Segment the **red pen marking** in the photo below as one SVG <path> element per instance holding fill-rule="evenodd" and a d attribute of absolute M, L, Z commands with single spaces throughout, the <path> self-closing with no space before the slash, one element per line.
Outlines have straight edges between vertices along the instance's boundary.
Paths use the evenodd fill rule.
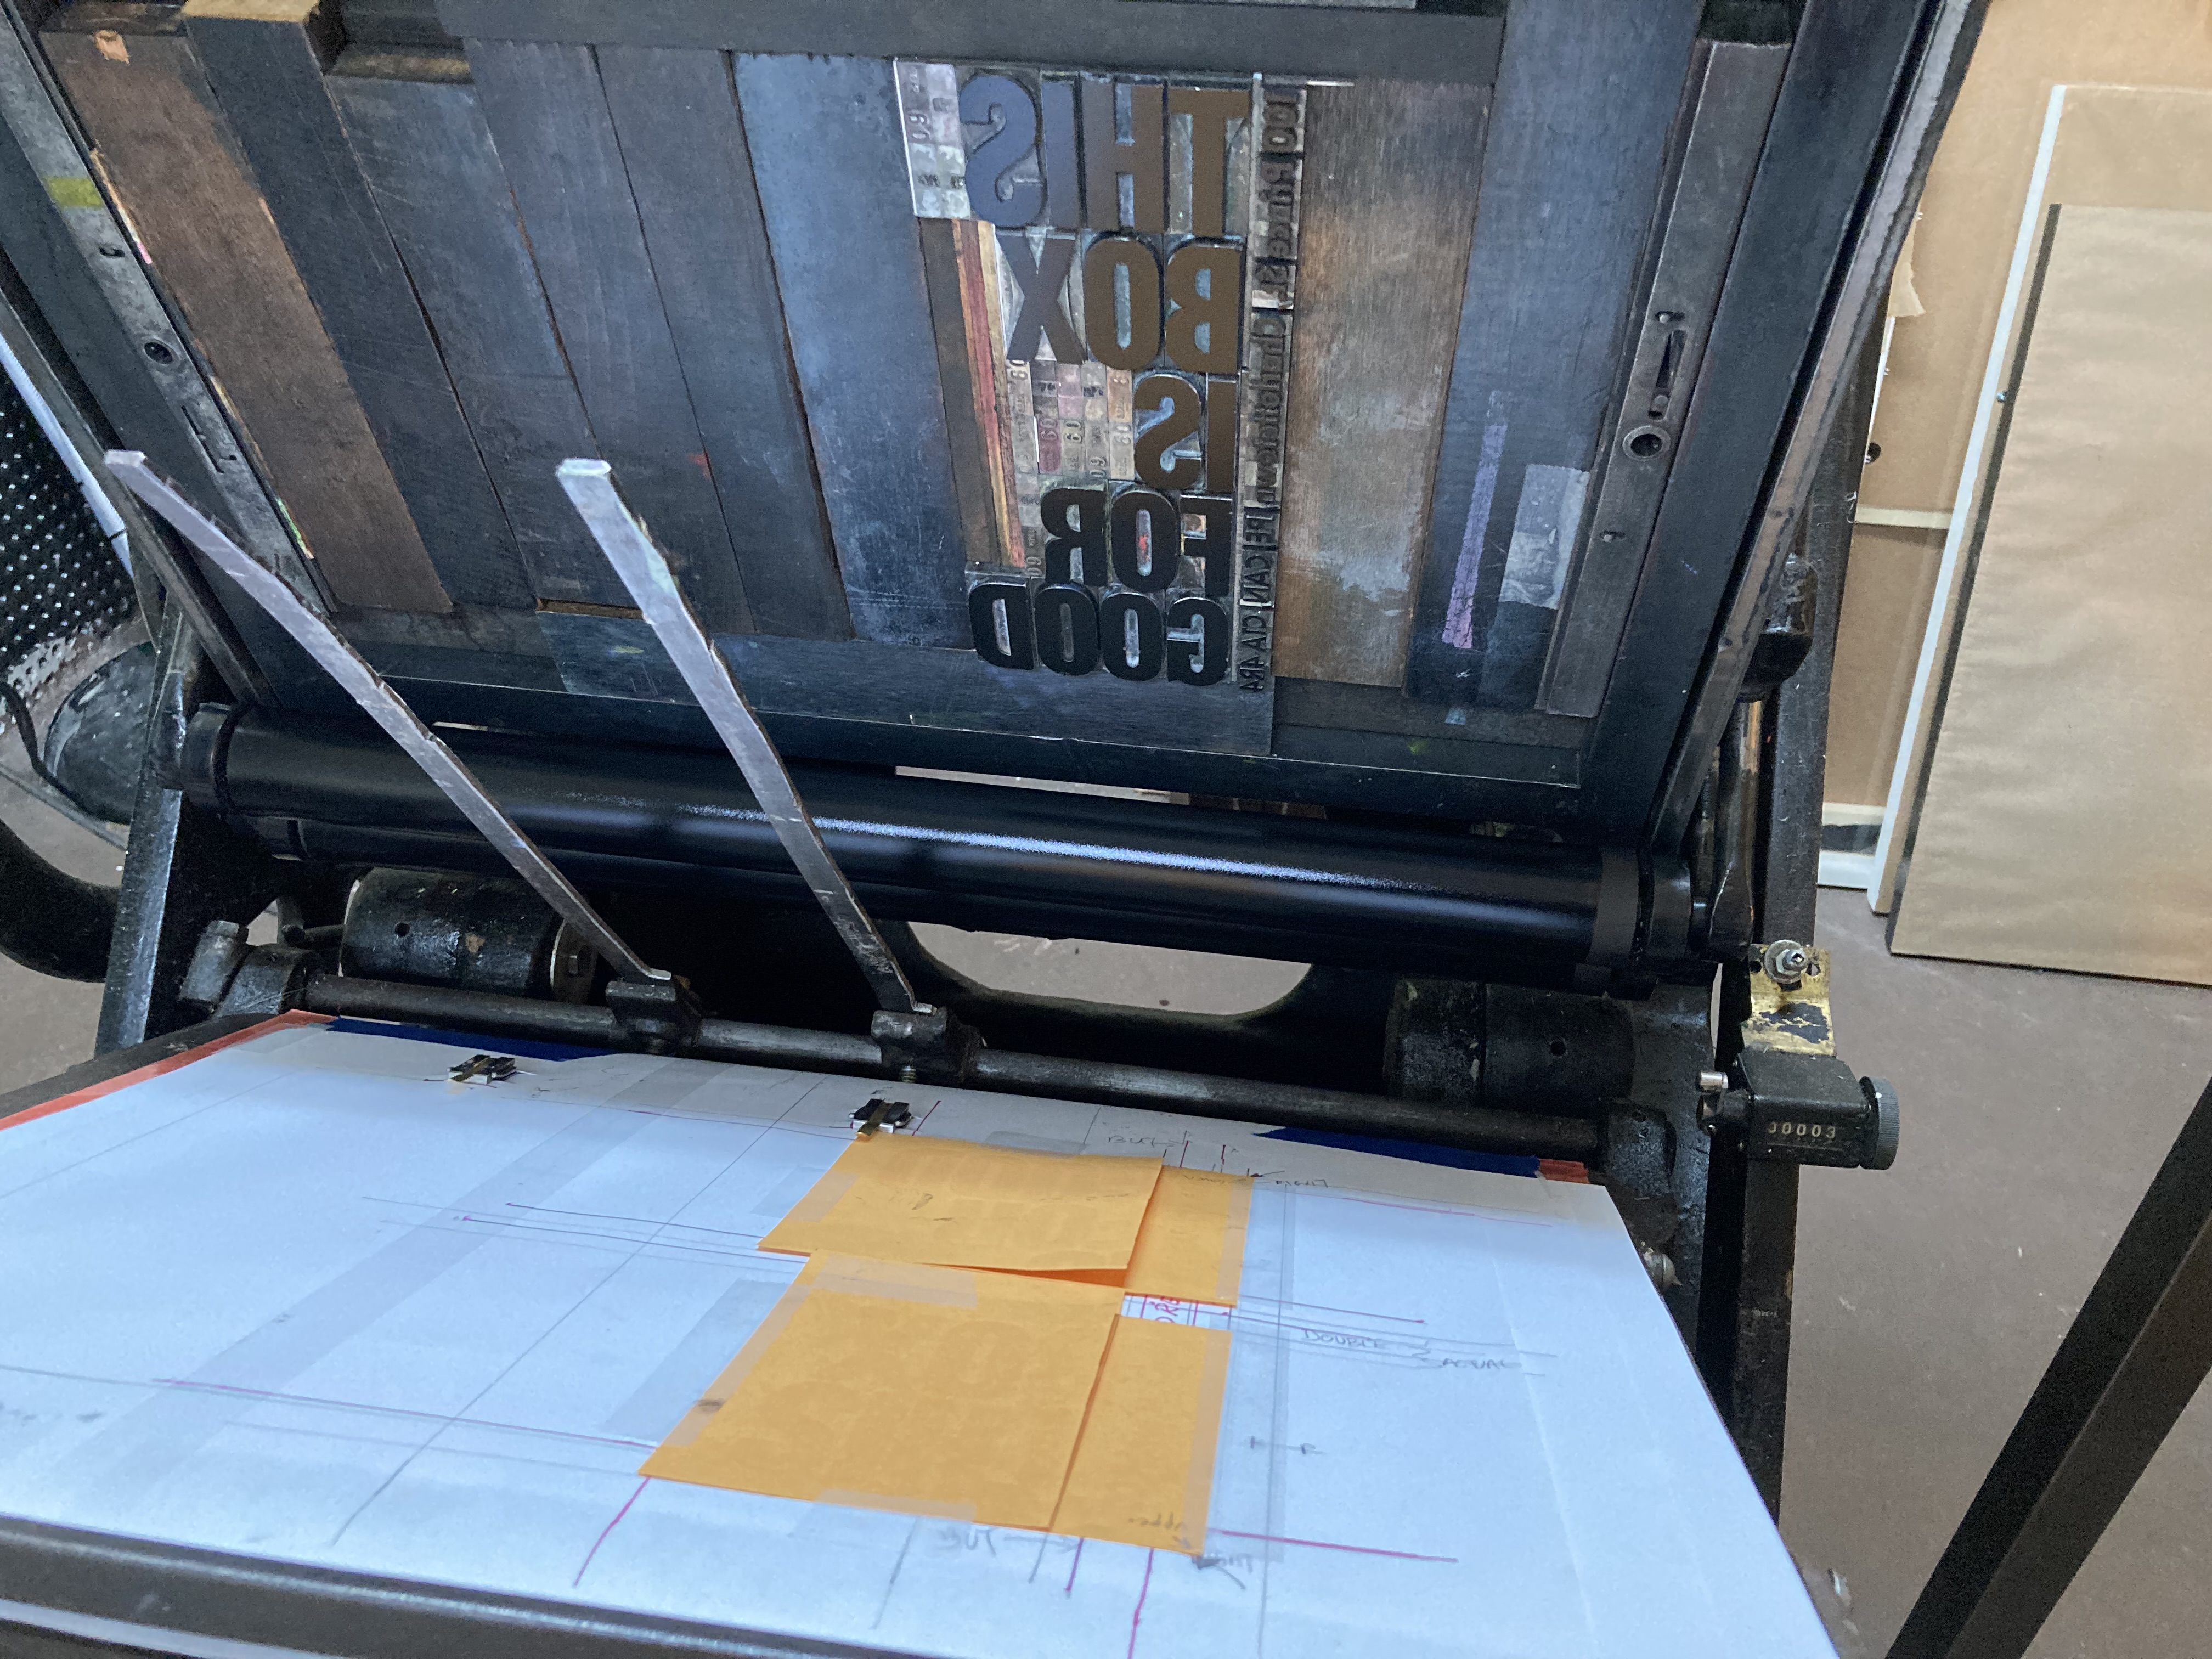
<path fill-rule="evenodd" d="M 615 1527 L 627 1514 L 649 1483 L 647 1479 L 641 1478 L 635 1489 L 603 1529 L 586 1554 L 572 1582 L 572 1587 L 579 1584 L 599 1550 Z"/>
<path fill-rule="evenodd" d="M 22 1124 L 60 1112 L 184 1067 L 216 1052 L 289 1027 L 325 1023 L 332 1017 L 295 1010 L 216 1038 L 180 1053 L 56 1097 L 0 1119 L 0 1128 Z"/>
<path fill-rule="evenodd" d="M 1139 1626 L 1148 1592 L 1155 1552 L 1148 1548 L 1144 1578 L 1132 1618 L 1129 1640 L 1127 1653 L 1133 1659 L 1135 1649 Z"/>
<path fill-rule="evenodd" d="M 1446 1557 L 1267 1534 L 1257 1534 L 1215 1528 L 1209 1530 L 1224 1536 L 1273 1543 L 1313 1547 L 1402 1559 L 1456 1565 L 1458 1558 Z"/>
<path fill-rule="evenodd" d="M 1079 1565 L 1084 1540 L 1079 1537 L 1076 1549 L 1071 1563 L 1071 1568 L 1064 1590 L 1064 1595 L 1071 1595 Z"/>

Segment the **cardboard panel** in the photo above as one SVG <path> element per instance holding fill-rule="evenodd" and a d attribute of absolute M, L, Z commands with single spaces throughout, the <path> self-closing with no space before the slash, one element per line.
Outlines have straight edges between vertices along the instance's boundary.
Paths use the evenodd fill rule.
<path fill-rule="evenodd" d="M 1911 247 L 1913 282 L 1924 313 L 1902 319 L 1893 334 L 1873 435 L 1882 454 L 1864 473 L 1862 503 L 1872 507 L 1923 513 L 1948 512 L 1955 491 L 2046 105 L 2054 83 L 2071 83 L 2049 199 L 2076 204 L 2212 206 L 2196 194 L 2212 144 L 2184 133 L 2203 131 L 2202 88 L 2212 88 L 2212 43 L 2196 0 L 2135 0 L 2100 9 L 2094 29 L 2066 0 L 2009 0 L 1987 19 L 1929 179 Z M 1869 605 L 1847 600 L 1832 698 L 1831 744 L 1836 752 L 1881 757 L 1873 793 L 1841 793 L 1832 769 L 1829 799 L 1881 802 L 1902 732 L 1903 707 L 1889 689 L 1901 677 L 1909 685 L 1927 613 L 1923 575 L 1879 550 L 1863 558 L 1864 531 L 1855 544 L 1850 587 L 1886 589 Z M 2130 178 L 2159 193 L 2139 194 Z"/>
<path fill-rule="evenodd" d="M 1886 799 L 1914 672 L 1917 642 L 1935 587 L 1944 533 L 1937 529 L 1860 525 L 1852 536 L 1832 675 L 1825 789 L 1826 801 L 1880 808 Z M 1898 641 L 1913 641 L 1914 651 L 1900 651 Z"/>
<path fill-rule="evenodd" d="M 2200 422 L 2173 418 L 2195 401 L 2212 343 L 2212 213 L 2068 207 L 2057 210 L 1971 588 L 1893 935 L 1898 951 L 2212 983 L 2212 862 L 2204 859 L 2204 824 L 2212 819 L 2212 717 L 2203 694 L 2204 640 L 2212 635 L 2212 590 L 2203 580 L 2203 526 L 2212 514 L 2212 436 Z"/>

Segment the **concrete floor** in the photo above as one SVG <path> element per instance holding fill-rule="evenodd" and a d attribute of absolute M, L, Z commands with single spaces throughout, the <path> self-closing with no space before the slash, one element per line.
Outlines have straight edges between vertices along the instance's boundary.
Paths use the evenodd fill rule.
<path fill-rule="evenodd" d="M 0 956 L 0 1094 L 38 1080 L 89 1056 L 96 1029 L 101 988 L 40 975 Z M 4 777 L 0 777 L 0 818 L 49 861 L 81 879 L 110 885 L 118 879 L 123 854 L 54 811 Z M 17 741 L 13 728 L 0 727 L 0 740 L 13 746 Z"/>
<path fill-rule="evenodd" d="M 1890 1172 L 1808 1170 L 1802 1183 L 1783 1532 L 1803 1564 L 1842 1573 L 1867 1654 L 1885 1650 L 2212 1071 L 2212 990 L 1889 956 L 1860 894 L 1823 893 L 1819 939 L 1834 954 L 1832 996 L 1841 1052 L 1857 1071 L 1888 1076 L 1904 1103 L 1900 1158 Z M 2205 1659 L 2212 1641 L 2212 1387 L 2202 1389 L 2031 1650 L 2034 1659 Z"/>
<path fill-rule="evenodd" d="M 1859 895 L 1824 894 L 1820 939 L 1835 953 L 1834 1003 L 1844 1055 L 1857 1070 L 1889 1076 L 1905 1102 L 1903 1153 L 1892 1172 L 1807 1170 L 1803 1186 L 1783 1532 L 1810 1577 L 1838 1576 L 1844 1595 L 1822 1597 L 1847 1659 L 1877 1659 L 1888 1643 L 2212 1068 L 2212 990 L 1888 957 Z M 2212 1389 L 2201 1393 L 2032 1650 L 2036 1659 L 2212 1659 Z M 1126 951 L 970 938 L 939 945 L 984 978 L 1066 994 L 1134 994 L 1180 1006 L 1255 1006 L 1292 978 L 1280 964 L 1242 964 L 1203 957 L 1139 963 Z M 99 989 L 39 978 L 0 958 L 0 1091 L 49 1074 L 90 1052 Z M 76 874 L 111 880 L 120 855 L 0 782 L 0 817 Z"/>

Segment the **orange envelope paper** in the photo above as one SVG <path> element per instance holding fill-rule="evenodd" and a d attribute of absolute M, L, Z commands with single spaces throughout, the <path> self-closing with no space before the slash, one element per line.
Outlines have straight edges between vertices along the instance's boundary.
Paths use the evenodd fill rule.
<path fill-rule="evenodd" d="M 1249 1176 L 1164 1167 L 1121 1285 L 1127 1292 L 1229 1306 L 1237 1305 L 1245 1248 L 1252 1183 Z"/>
<path fill-rule="evenodd" d="M 1203 1551 L 1230 1346 L 1229 1332 L 1122 1317 L 1117 1319 L 1051 1530 L 1057 1533 L 1198 1554 Z"/>
<path fill-rule="evenodd" d="M 909 1135 L 878 1134 L 856 1140 L 761 1243 L 764 1250 L 795 1254 L 829 1251 L 881 1260 L 1030 1273 L 1123 1271 L 1128 1265 L 1162 1169 L 1148 1159 L 1060 1155 Z"/>
<path fill-rule="evenodd" d="M 652 1476 L 811 1501 L 939 1515 L 985 1524 L 1042 1529 L 1052 1522 L 1121 1300 L 1120 1291 L 1052 1279 L 817 1254 L 731 1364 L 640 1471 Z"/>

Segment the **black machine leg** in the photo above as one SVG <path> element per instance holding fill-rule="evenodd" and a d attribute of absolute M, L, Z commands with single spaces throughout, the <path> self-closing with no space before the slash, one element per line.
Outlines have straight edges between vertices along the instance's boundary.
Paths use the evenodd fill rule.
<path fill-rule="evenodd" d="M 1770 1512 L 1779 1515 L 1786 1413 L 1799 1173 L 1797 1165 L 1746 1159 L 1738 1134 L 1725 1133 L 1716 1139 L 1711 1156 L 1697 1359 L 1708 1388 Z"/>
<path fill-rule="evenodd" d="M 1738 757 L 1739 789 L 1756 792 L 1757 844 L 1754 927 L 1758 939 L 1810 941 L 1814 938 L 1830 677 L 1853 522 L 1879 363 L 1879 336 L 1870 331 L 1861 347 L 1856 374 L 1834 423 L 1806 512 L 1803 546 L 1791 561 L 1811 601 L 1808 616 L 1775 618 L 1810 626 L 1803 665 L 1769 694 L 1755 729 L 1761 735 L 1748 764 Z M 1799 1182 L 1796 1164 L 1746 1159 L 1738 1135 L 1723 1131 L 1711 1151 L 1697 1351 L 1700 1368 L 1759 1490 L 1778 1517 L 1781 1505 Z M 1733 1036 L 1750 1011 L 1744 971 L 1734 963 L 1723 969 L 1718 1063 L 1733 1059 Z M 1785 593 L 1778 597 L 1778 611 L 1792 611 Z"/>
<path fill-rule="evenodd" d="M 185 729 L 211 672 L 179 606 L 171 606 L 162 627 L 161 665 L 125 859 L 95 1048 L 103 1054 L 156 1037 L 200 1017 L 178 1002 L 176 991 L 202 931 L 212 920 L 250 921 L 276 896 L 281 872 L 266 853 L 185 799 L 174 778 Z"/>
<path fill-rule="evenodd" d="M 2017 1659 L 2029 1645 L 2212 1366 L 2212 1085 L 2207 1085 L 1892 1647 L 1888 1659 Z"/>

